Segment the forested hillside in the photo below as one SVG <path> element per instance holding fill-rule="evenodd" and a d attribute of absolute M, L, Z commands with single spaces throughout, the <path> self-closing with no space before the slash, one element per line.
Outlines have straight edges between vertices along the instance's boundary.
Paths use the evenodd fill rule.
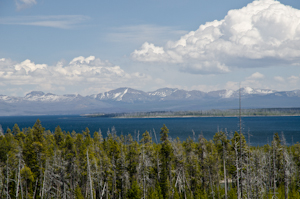
<path fill-rule="evenodd" d="M 109 129 L 103 137 L 101 131 L 92 133 L 92 137 L 88 128 L 83 132 L 65 132 L 58 126 L 53 133 L 43 127 L 38 119 L 33 127 L 20 130 L 17 124 L 11 129 L 7 129 L 6 133 L 0 132 L 0 198 L 44 198 L 78 199 L 85 198 L 108 198 L 115 199 L 119 198 L 170 199 L 176 199 L 209 198 L 213 199 L 230 198 L 300 198 L 300 143 L 290 146 L 286 146 L 284 136 L 276 133 L 268 145 L 260 146 L 250 146 L 243 135 L 236 132 L 230 139 L 225 132 L 217 132 L 212 140 L 207 140 L 202 136 L 190 138 L 184 141 L 168 138 L 169 130 L 164 124 L 160 133 L 146 132 L 135 137 L 128 135 L 118 136 L 114 128 Z"/>

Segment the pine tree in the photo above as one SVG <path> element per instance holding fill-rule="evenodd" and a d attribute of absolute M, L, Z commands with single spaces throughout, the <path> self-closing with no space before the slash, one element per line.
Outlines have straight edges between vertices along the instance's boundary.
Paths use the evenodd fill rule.
<path fill-rule="evenodd" d="M 170 184 L 167 182 L 170 182 L 171 166 L 172 151 L 172 147 L 170 142 L 168 139 L 169 130 L 168 129 L 164 124 L 163 126 L 160 133 L 162 145 L 160 151 L 160 155 L 162 164 L 161 168 L 162 166 L 160 181 L 160 185 L 162 193 L 164 199 L 167 199 L 169 196 L 169 192 Z"/>
<path fill-rule="evenodd" d="M 142 192 L 136 180 L 134 180 L 132 184 L 130 189 L 128 190 L 126 195 L 127 195 L 128 198 L 133 199 L 141 199 L 142 195 Z"/>
<path fill-rule="evenodd" d="M 54 135 L 56 146 L 60 149 L 62 148 L 64 141 L 64 135 L 60 127 L 61 126 L 57 126 L 55 129 Z"/>
<path fill-rule="evenodd" d="M 79 185 L 77 185 L 75 191 L 75 199 L 84 199 L 84 195 L 83 197 L 81 189 L 79 186 Z"/>

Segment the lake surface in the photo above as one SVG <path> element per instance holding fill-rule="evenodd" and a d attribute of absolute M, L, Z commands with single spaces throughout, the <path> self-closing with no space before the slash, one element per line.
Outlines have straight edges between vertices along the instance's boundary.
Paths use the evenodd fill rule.
<path fill-rule="evenodd" d="M 173 138 L 179 137 L 181 141 L 185 140 L 190 136 L 192 139 L 194 130 L 196 140 L 201 133 L 202 133 L 207 140 L 212 139 L 214 135 L 218 130 L 223 131 L 227 130 L 229 137 L 236 131 L 239 131 L 239 118 L 235 117 L 208 117 L 186 118 L 100 118 L 102 117 L 94 118 L 75 116 L 10 116 L 8 117 L 0 117 L 0 123 L 5 131 L 8 127 L 12 129 L 15 123 L 19 124 L 20 129 L 33 126 L 37 119 L 41 120 L 42 126 L 49 130 L 54 132 L 55 127 L 59 126 L 66 131 L 72 132 L 73 130 L 80 133 L 88 127 L 92 133 L 101 129 L 103 136 L 106 137 L 108 129 L 110 129 L 114 126 L 118 135 L 125 135 L 130 134 L 137 139 L 138 134 L 140 139 L 146 130 L 151 131 L 154 142 L 155 138 L 153 131 L 155 130 L 158 141 L 160 129 L 164 123 L 170 130 L 169 136 Z M 276 116 L 272 117 L 242 117 L 242 123 L 243 131 L 248 143 L 248 133 L 249 131 L 251 145 L 262 145 L 270 143 L 275 132 L 281 133 L 283 132 L 288 144 L 300 142 L 300 116 Z"/>

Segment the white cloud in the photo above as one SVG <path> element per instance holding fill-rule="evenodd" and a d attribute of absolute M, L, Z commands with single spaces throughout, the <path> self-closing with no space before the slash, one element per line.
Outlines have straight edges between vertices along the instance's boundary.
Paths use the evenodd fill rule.
<path fill-rule="evenodd" d="M 77 24 L 79 24 L 90 19 L 88 16 L 80 15 L 52 15 L 50 16 L 28 16 L 12 17 L 0 18 L 0 24 L 9 25 L 21 25 L 40 26 L 56 28 L 67 29 L 74 27 Z"/>
<path fill-rule="evenodd" d="M 140 50 L 135 50 L 133 54 L 133 58 L 140 61 L 147 61 L 151 62 L 156 61 L 167 61 L 169 58 L 165 53 L 162 47 L 157 47 L 152 44 L 150 44 L 147 42 L 145 42 L 142 46 Z"/>
<path fill-rule="evenodd" d="M 9 59 L 0 59 L 0 82 L 2 83 L 0 86 L 0 90 L 5 90 L 5 88 L 10 88 L 19 87 L 24 89 L 30 87 L 30 90 L 38 89 L 46 92 L 61 91 L 67 90 L 72 93 L 91 94 L 95 92 L 101 92 L 120 87 L 126 86 L 138 88 L 148 83 L 152 80 L 151 76 L 141 73 L 126 73 L 120 66 L 114 65 L 108 61 L 103 61 L 93 56 L 85 57 L 80 56 L 75 58 L 67 64 L 59 62 L 55 65 L 51 66 L 44 64 L 36 64 L 28 59 L 20 63 L 18 63 Z"/>
<path fill-rule="evenodd" d="M 48 66 L 45 64 L 34 64 L 34 62 L 32 62 L 28 59 L 20 63 L 15 65 L 15 69 L 16 71 L 25 70 L 26 72 L 27 75 L 29 73 L 27 72 L 32 72 L 38 69 L 44 69 Z"/>
<path fill-rule="evenodd" d="M 27 8 L 28 8 L 36 4 L 37 4 L 36 0 L 15 0 L 17 10 L 21 10 Z"/>
<path fill-rule="evenodd" d="M 290 81 L 298 80 L 299 78 L 300 77 L 296 76 L 293 75 L 288 78 Z"/>
<path fill-rule="evenodd" d="M 264 78 L 264 75 L 258 72 L 256 72 L 251 75 L 252 76 L 247 77 L 247 79 L 260 79 Z"/>
<path fill-rule="evenodd" d="M 300 64 L 300 10 L 282 4 L 278 1 L 274 0 L 257 0 L 240 9 L 234 10 L 230 10 L 223 20 L 210 22 L 200 26 L 196 31 L 192 31 L 182 37 L 177 41 L 169 41 L 164 47 L 156 46 L 151 43 L 144 43 L 140 49 L 134 51 L 131 56 L 134 60 L 148 62 L 176 63 L 182 67 L 182 71 L 193 73 L 221 73 L 228 72 L 234 68 L 243 67 L 259 67 L 291 65 Z"/>

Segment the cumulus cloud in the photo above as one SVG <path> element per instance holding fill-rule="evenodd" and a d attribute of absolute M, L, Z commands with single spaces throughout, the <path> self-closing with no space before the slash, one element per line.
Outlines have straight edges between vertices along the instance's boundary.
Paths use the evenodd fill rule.
<path fill-rule="evenodd" d="M 65 29 L 69 29 L 73 27 L 77 24 L 79 24 L 90 19 L 88 16 L 80 15 L 52 15 L 50 16 L 24 16 L 12 17 L 0 18 L 0 24 L 9 25 L 20 25 L 39 26 L 48 27 Z"/>
<path fill-rule="evenodd" d="M 278 1 L 274 0 L 256 0 L 241 9 L 230 10 L 223 20 L 208 22 L 200 27 L 196 31 L 192 31 L 184 35 L 177 41 L 171 41 L 162 47 L 147 42 L 142 45 L 140 49 L 134 51 L 131 56 L 134 60 L 146 62 L 152 62 L 173 63 L 178 64 L 182 67 L 182 71 L 193 73 L 223 73 L 231 71 L 233 68 L 246 67 L 261 67 L 274 66 L 295 65 L 300 63 L 300 10 L 282 4 Z"/>
<path fill-rule="evenodd" d="M 137 85 L 142 86 L 151 80 L 151 76 L 141 73 L 126 73 L 120 66 L 114 65 L 108 61 L 104 61 L 93 56 L 85 57 L 80 56 L 75 58 L 68 63 L 58 62 L 56 65 L 50 66 L 46 64 L 37 64 L 28 59 L 22 62 L 18 63 L 9 59 L 4 58 L 0 59 L 0 83 L 1 81 L 0 89 L 17 87 L 36 89 L 41 89 L 46 92 L 55 91 L 66 91 L 70 90 L 72 93 L 77 92 L 84 94 L 91 94 L 105 91 L 126 85 L 127 86 L 138 87 Z"/>
<path fill-rule="evenodd" d="M 247 79 L 260 79 L 264 78 L 264 75 L 258 72 L 256 72 L 251 75 L 252 76 L 247 77 Z"/>

